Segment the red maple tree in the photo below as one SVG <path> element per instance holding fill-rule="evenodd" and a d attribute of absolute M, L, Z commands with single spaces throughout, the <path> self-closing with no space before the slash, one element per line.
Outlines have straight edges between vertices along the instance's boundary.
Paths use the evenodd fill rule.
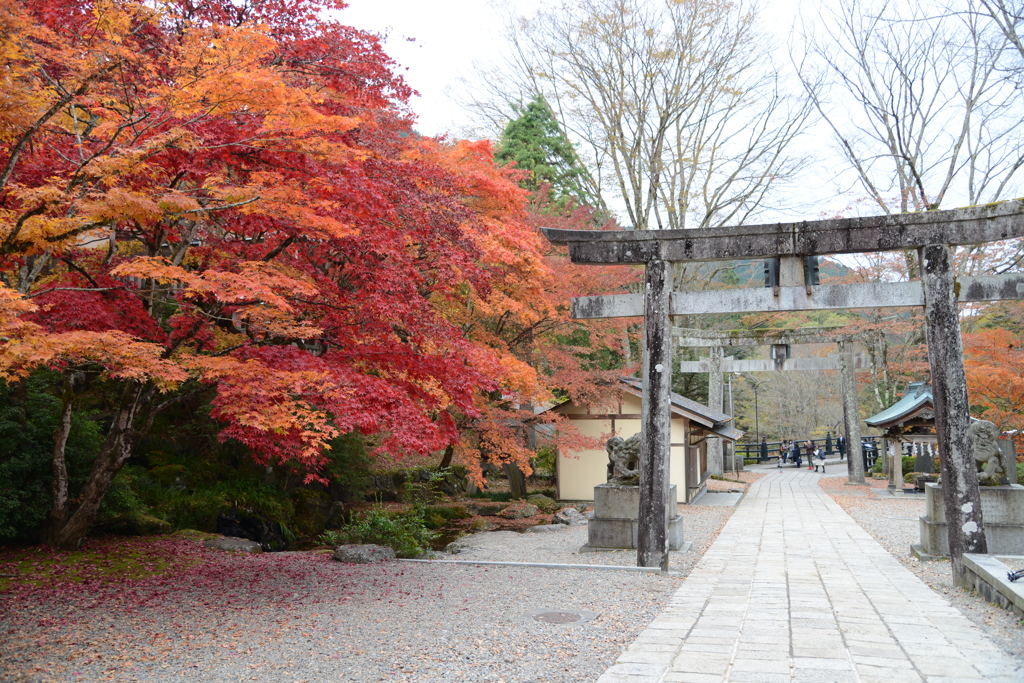
<path fill-rule="evenodd" d="M 331 437 L 354 430 L 378 436 L 380 451 L 397 455 L 459 449 L 471 465 L 477 455 L 525 464 L 530 454 L 520 439 L 530 406 L 550 399 L 556 385 L 584 392 L 579 365 L 555 350 L 556 334 L 568 324 L 564 286 L 526 212 L 527 198 L 510 174 L 494 167 L 488 144 L 422 139 L 414 133 L 406 100 L 411 94 L 374 36 L 325 18 L 324 11 L 345 6 L 332 0 L 174 1 L 156 6 L 132 0 L 0 0 L 0 50 L 6 71 L 0 135 L 0 379 L 14 380 L 43 365 L 64 371 L 64 414 L 69 417 L 81 374 L 98 373 L 118 387 L 105 440 L 85 487 L 73 499 L 61 480 L 62 442 L 58 433 L 53 456 L 57 484 L 46 538 L 62 548 L 79 546 L 112 479 L 161 410 L 198 393 L 212 392 L 213 415 L 225 423 L 221 436 L 247 444 L 259 461 L 288 463 L 315 478 Z"/>

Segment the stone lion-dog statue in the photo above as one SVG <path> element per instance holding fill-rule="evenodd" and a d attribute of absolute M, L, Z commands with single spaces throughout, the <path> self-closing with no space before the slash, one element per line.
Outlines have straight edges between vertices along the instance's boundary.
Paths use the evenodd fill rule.
<path fill-rule="evenodd" d="M 968 430 L 968 435 L 971 441 L 972 453 L 979 471 L 978 479 L 980 484 L 992 486 L 1007 483 L 1006 470 L 1007 464 L 1004 456 L 998 444 L 999 431 L 995 424 L 989 421 L 978 420 L 972 422 Z"/>
<path fill-rule="evenodd" d="M 636 486 L 639 481 L 639 458 L 642 434 L 638 433 L 626 439 L 616 436 L 609 439 L 606 443 L 606 449 L 609 458 L 607 483 L 628 486 Z"/>

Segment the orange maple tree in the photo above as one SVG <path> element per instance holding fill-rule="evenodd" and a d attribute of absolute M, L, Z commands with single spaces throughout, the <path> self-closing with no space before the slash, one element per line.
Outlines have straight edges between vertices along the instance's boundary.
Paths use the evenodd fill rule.
<path fill-rule="evenodd" d="M 416 158 L 431 159 L 451 172 L 460 183 L 455 192 L 472 212 L 462 226 L 481 254 L 478 263 L 488 274 L 486 289 L 467 286 L 462 297 L 434 296 L 439 311 L 473 343 L 482 361 L 492 366 L 497 388 L 479 387 L 475 393 L 477 414 L 465 414 L 453 406 L 449 411 L 452 422 L 459 428 L 460 439 L 448 448 L 441 463 L 461 462 L 478 483 L 482 482 L 481 461 L 488 461 L 495 465 L 512 464 L 529 474 L 534 453 L 526 433 L 538 424 L 549 423 L 553 428 L 544 431 L 553 445 L 568 449 L 598 446 L 554 412 L 537 414 L 534 409 L 567 398 L 584 405 L 596 405 L 617 395 L 620 369 L 602 368 L 586 359 L 594 353 L 620 347 L 625 332 L 620 321 L 584 323 L 570 319 L 569 302 L 572 297 L 622 290 L 637 279 L 637 273 L 629 269 L 573 266 L 564 250 L 553 248 L 536 229 L 541 226 L 579 229 L 592 227 L 592 209 L 564 205 L 555 208 L 545 189 L 530 193 L 518 184 L 523 174 L 511 167 L 497 168 L 493 161 L 493 148 L 489 142 L 420 140 Z"/>
<path fill-rule="evenodd" d="M 975 416 L 995 423 L 1001 431 L 1024 430 L 1024 341 L 1019 333 L 1006 329 L 984 329 L 963 335 L 965 357 L 964 361 L 972 412 Z"/>

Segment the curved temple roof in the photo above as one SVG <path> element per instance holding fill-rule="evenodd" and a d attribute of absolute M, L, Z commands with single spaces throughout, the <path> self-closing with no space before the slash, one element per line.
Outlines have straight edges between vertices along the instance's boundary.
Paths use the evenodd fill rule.
<path fill-rule="evenodd" d="M 933 405 L 932 391 L 929 382 L 915 382 L 909 384 L 907 390 L 899 401 L 875 415 L 865 419 L 864 422 L 870 426 L 883 429 L 893 424 L 898 423 L 925 407 Z"/>

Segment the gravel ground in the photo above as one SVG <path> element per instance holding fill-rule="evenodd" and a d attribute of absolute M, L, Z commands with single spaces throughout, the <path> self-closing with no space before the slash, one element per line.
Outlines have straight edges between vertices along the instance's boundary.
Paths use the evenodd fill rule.
<path fill-rule="evenodd" d="M 672 576 L 610 570 L 572 570 L 394 562 L 377 565 L 341 565 L 323 553 L 283 553 L 243 556 L 199 549 L 195 541 L 177 539 L 161 552 L 196 558 L 187 568 L 149 580 L 80 584 L 49 583 L 39 588 L 0 592 L 0 681 L 258 681 L 577 682 L 597 679 L 659 612 L 725 524 L 733 507 L 680 506 L 690 551 L 671 555 Z M 635 566 L 635 551 L 579 553 L 587 535 L 585 525 L 542 533 L 493 532 L 468 538 L 469 549 L 452 559 L 464 559 Z M 526 613 L 541 608 L 557 611 L 583 610 L 600 613 L 594 620 L 570 626 L 527 619 Z M 716 488 L 746 488 L 734 482 L 713 482 Z"/>
<path fill-rule="evenodd" d="M 942 595 L 987 634 L 1010 656 L 1024 661 L 1024 621 L 1007 611 L 987 602 L 968 591 L 953 585 L 949 561 L 921 562 L 910 554 L 909 546 L 920 542 L 919 519 L 925 512 L 924 496 L 917 498 L 879 498 L 870 488 L 885 489 L 885 480 L 875 480 L 867 486 L 852 486 L 846 483 L 846 475 L 837 473 L 821 478 L 820 484 L 859 524 L 889 552 L 927 584 Z"/>

